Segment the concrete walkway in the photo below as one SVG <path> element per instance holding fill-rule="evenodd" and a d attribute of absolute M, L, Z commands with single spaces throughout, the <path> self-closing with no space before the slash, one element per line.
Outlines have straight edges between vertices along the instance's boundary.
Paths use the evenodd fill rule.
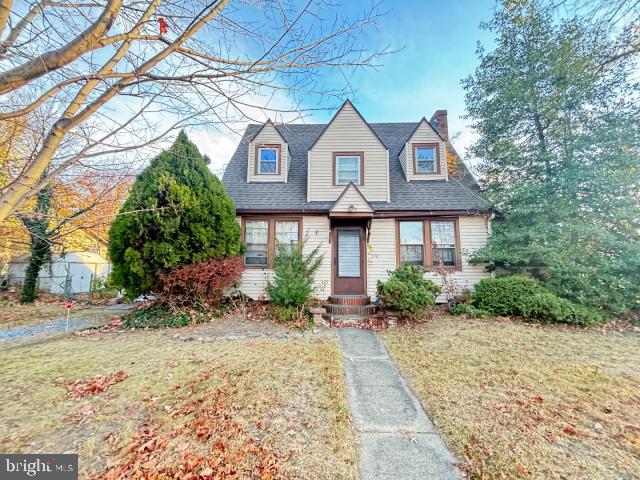
<path fill-rule="evenodd" d="M 362 480 L 393 480 L 460 479 L 459 471 L 454 467 L 455 457 L 450 453 L 418 401 L 410 390 L 379 339 L 373 332 L 360 329 L 339 329 L 338 334 L 343 356 L 351 414 L 354 424 L 360 435 L 361 453 L 359 468 Z"/>

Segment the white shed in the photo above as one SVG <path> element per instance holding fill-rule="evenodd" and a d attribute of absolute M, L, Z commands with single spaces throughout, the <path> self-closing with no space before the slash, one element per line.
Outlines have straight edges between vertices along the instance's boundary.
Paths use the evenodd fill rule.
<path fill-rule="evenodd" d="M 107 259 L 96 253 L 83 251 L 81 252 L 70 252 L 63 255 L 53 255 L 51 264 L 44 265 L 40 272 L 38 288 L 43 291 L 51 293 L 83 293 L 90 292 L 92 281 L 99 279 L 106 280 L 111 271 L 111 266 Z M 23 285 L 28 259 L 27 255 L 14 258 L 9 264 L 8 273 L 8 285 Z"/>

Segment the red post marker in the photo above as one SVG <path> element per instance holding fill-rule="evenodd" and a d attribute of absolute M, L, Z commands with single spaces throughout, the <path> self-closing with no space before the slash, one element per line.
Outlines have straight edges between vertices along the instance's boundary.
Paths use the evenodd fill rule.
<path fill-rule="evenodd" d="M 70 311 L 73 305 L 74 304 L 70 301 L 68 302 L 67 302 L 65 306 L 67 311 L 66 326 L 65 334 L 68 334 L 69 326 L 69 321 Z"/>

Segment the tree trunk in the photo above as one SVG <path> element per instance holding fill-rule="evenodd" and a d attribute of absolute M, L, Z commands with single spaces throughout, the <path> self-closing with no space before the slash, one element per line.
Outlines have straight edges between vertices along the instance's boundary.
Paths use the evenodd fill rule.
<path fill-rule="evenodd" d="M 30 248 L 30 253 L 28 265 L 25 274 L 25 278 L 21 298 L 21 303 L 33 303 L 37 296 L 37 284 L 39 273 L 42 267 L 51 257 L 51 246 L 47 239 L 36 238 L 32 236 L 32 240 Z"/>
<path fill-rule="evenodd" d="M 37 194 L 35 211 L 32 217 L 26 217 L 22 218 L 23 223 L 28 231 L 30 236 L 30 249 L 29 260 L 25 275 L 25 279 L 21 296 L 21 303 L 32 303 L 37 297 L 37 282 L 40 271 L 43 265 L 51 260 L 51 247 L 49 227 L 49 214 L 51 205 L 52 187 L 48 185 Z"/>

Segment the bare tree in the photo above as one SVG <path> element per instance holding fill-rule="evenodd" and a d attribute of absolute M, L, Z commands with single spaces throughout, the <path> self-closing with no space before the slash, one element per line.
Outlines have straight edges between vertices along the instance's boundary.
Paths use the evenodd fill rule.
<path fill-rule="evenodd" d="M 0 187 L 0 222 L 7 218 L 57 176 L 77 174 L 77 169 L 116 169 L 135 158 L 135 151 L 155 145 L 173 130 L 191 125 L 215 125 L 233 128 L 234 122 L 253 118 L 261 111 L 275 117 L 304 115 L 301 96 L 317 95 L 319 101 L 329 102 L 344 96 L 345 90 L 325 88 L 318 78 L 320 70 L 354 68 L 374 65 L 387 49 L 370 50 L 367 33 L 381 15 L 377 3 L 350 19 L 342 16 L 340 7 L 329 0 L 309 0 L 299 6 L 295 0 L 45 0 L 24 1 L 0 0 L 0 122 L 10 125 L 37 111 L 46 111 L 47 131 L 37 143 L 9 160 L 8 176 Z"/>

